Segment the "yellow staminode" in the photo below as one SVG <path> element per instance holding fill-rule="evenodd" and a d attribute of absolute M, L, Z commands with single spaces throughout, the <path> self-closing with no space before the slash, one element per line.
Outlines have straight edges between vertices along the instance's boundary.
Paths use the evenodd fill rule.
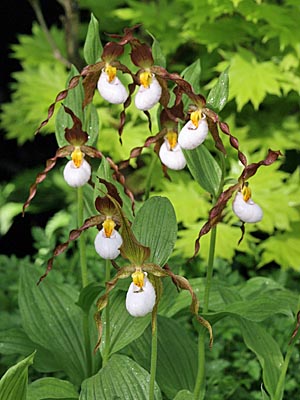
<path fill-rule="evenodd" d="M 195 125 L 197 129 L 198 128 L 200 120 L 202 119 L 202 115 L 201 110 L 198 109 L 198 110 L 193 111 L 190 115 L 190 119 L 194 125 Z"/>
<path fill-rule="evenodd" d="M 106 217 L 106 219 L 103 223 L 102 225 L 104 230 L 105 236 L 108 238 L 110 238 L 114 229 L 115 225 L 115 223 L 110 217 Z"/>
<path fill-rule="evenodd" d="M 242 192 L 241 190 L 243 197 L 244 201 L 247 202 L 251 197 L 251 190 L 247 183 L 246 183 L 242 189 Z"/>
<path fill-rule="evenodd" d="M 137 267 L 135 272 L 132 275 L 131 274 L 134 285 L 135 285 L 142 289 L 144 285 L 144 273 L 140 267 Z"/>
<path fill-rule="evenodd" d="M 110 84 L 116 76 L 117 71 L 116 67 L 110 66 L 112 65 L 107 64 L 105 68 L 105 71 L 108 76 L 108 80 Z"/>
<path fill-rule="evenodd" d="M 167 139 L 171 150 L 174 149 L 178 142 L 177 140 L 178 136 L 177 132 L 173 131 L 169 131 L 166 135 L 166 137 Z"/>
<path fill-rule="evenodd" d="M 146 70 L 146 71 L 141 72 L 140 77 L 140 82 L 145 88 L 149 88 L 150 85 L 152 81 L 152 73 L 150 71 Z"/>
<path fill-rule="evenodd" d="M 84 156 L 84 152 L 83 154 L 79 146 L 76 146 L 74 150 L 71 155 L 72 160 L 76 168 L 79 168 L 82 164 Z"/>

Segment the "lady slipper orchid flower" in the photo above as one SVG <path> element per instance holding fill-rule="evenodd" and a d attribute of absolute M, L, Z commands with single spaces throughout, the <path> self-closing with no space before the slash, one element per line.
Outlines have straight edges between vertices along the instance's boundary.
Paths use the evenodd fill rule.
<path fill-rule="evenodd" d="M 98 90 L 101 96 L 107 101 L 112 104 L 121 104 L 125 102 L 128 96 L 126 89 L 122 82 L 121 82 L 117 76 L 117 68 L 108 64 L 106 64 L 105 68 L 102 69 L 97 85 Z"/>
<path fill-rule="evenodd" d="M 95 148 L 86 144 L 89 138 L 88 133 L 82 130 L 82 121 L 75 115 L 71 109 L 63 105 L 65 111 L 72 119 L 74 125 L 70 128 L 65 128 L 65 138 L 68 144 L 62 147 L 58 148 L 54 157 L 47 160 L 44 170 L 37 175 L 35 182 L 31 185 L 28 198 L 23 206 L 23 214 L 36 194 L 38 185 L 46 179 L 48 172 L 54 168 L 58 159 L 71 156 L 71 160 L 66 165 L 63 172 L 64 178 L 71 187 L 78 187 L 82 186 L 88 182 L 91 176 L 91 167 L 86 160 L 84 160 L 85 155 L 91 157 L 102 158 L 102 153 Z"/>
<path fill-rule="evenodd" d="M 151 312 L 152 312 L 156 299 L 156 295 L 155 290 L 152 284 L 147 277 L 147 273 L 142 271 L 141 268 L 136 268 L 136 271 L 132 275 L 133 280 L 129 287 L 126 297 L 126 308 L 130 315 L 134 317 L 142 317 Z"/>
<path fill-rule="evenodd" d="M 190 116 L 190 120 L 184 125 L 179 134 L 178 142 L 182 149 L 190 150 L 194 149 L 204 142 L 207 136 L 208 132 L 208 126 L 205 115 L 202 115 L 201 110 L 197 110 L 192 112 Z"/>
<path fill-rule="evenodd" d="M 103 227 L 98 233 L 95 239 L 94 244 L 96 252 L 104 259 L 113 259 L 117 258 L 120 253 L 119 249 L 123 242 L 122 238 L 118 231 L 114 229 L 116 224 L 110 217 L 106 217 L 106 218 L 102 225 Z"/>
<path fill-rule="evenodd" d="M 183 169 L 186 165 L 186 161 L 183 153 L 180 146 L 177 141 L 178 134 L 174 131 L 169 131 L 166 135 L 163 143 L 160 148 L 159 152 L 159 156 L 162 163 L 169 168 L 173 170 L 179 170 Z"/>
<path fill-rule="evenodd" d="M 261 220 L 263 216 L 263 212 L 260 206 L 254 202 L 251 198 L 251 191 L 248 185 L 246 183 L 241 191 L 237 192 L 232 205 L 233 210 L 237 217 L 239 217 L 241 221 L 251 223 L 255 223 Z"/>
<path fill-rule="evenodd" d="M 150 109 L 156 105 L 159 101 L 162 93 L 162 88 L 159 83 L 154 74 L 149 69 L 145 69 L 144 71 L 140 73 L 139 78 L 140 82 L 140 86 L 136 94 L 135 99 L 135 106 L 140 110 L 146 111 Z"/>
<path fill-rule="evenodd" d="M 74 187 L 80 187 L 87 183 L 91 176 L 91 167 L 89 163 L 84 159 L 84 153 L 81 151 L 79 146 L 77 146 L 71 155 L 72 160 L 67 163 L 64 169 L 63 174 L 65 180 L 69 186 Z"/>

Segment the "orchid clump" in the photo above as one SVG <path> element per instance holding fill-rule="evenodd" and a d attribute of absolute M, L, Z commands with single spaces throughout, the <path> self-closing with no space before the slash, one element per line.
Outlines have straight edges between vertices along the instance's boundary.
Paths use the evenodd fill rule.
<path fill-rule="evenodd" d="M 73 77 L 64 91 L 60 92 L 48 111 L 48 117 L 39 127 L 43 127 L 52 116 L 56 103 L 66 98 L 69 92 L 81 83 L 84 94 L 81 107 L 85 112 L 93 101 L 94 93 L 98 91 L 105 100 L 112 104 L 124 104 L 117 129 L 120 137 L 127 119 L 125 112 L 133 100 L 134 106 L 146 115 L 151 136 L 146 137 L 142 145 L 131 150 L 128 159 L 115 163 L 95 148 L 86 145 L 88 134 L 82 130 L 82 123 L 70 108 L 64 107 L 65 112 L 73 119 L 73 128 L 66 128 L 65 138 L 71 144 L 58 150 L 55 157 L 47 162 L 47 166 L 30 190 L 30 195 L 24 206 L 24 211 L 35 194 L 37 185 L 45 178 L 48 171 L 53 168 L 58 157 L 71 157 L 64 170 L 65 179 L 70 186 L 79 187 L 89 182 L 93 188 L 93 205 L 98 213 L 78 222 L 78 227 L 70 232 L 68 240 L 56 247 L 39 282 L 45 278 L 53 266 L 54 259 L 67 249 L 71 242 L 83 237 L 82 232 L 94 227 L 93 249 L 105 262 L 105 280 L 99 290 L 99 298 L 96 304 L 95 318 L 98 331 L 98 339 L 95 350 L 99 348 L 102 339 L 103 327 L 102 318 L 104 312 L 106 328 L 103 361 L 104 366 L 110 356 L 109 339 L 109 328 L 110 292 L 123 280 L 126 284 L 126 295 L 123 287 L 123 315 L 140 318 L 151 314 L 153 347 L 155 352 L 157 315 L 164 290 L 164 280 L 170 278 L 178 291 L 187 290 L 191 297 L 190 308 L 193 316 L 209 332 L 209 345 L 212 346 L 213 338 L 211 323 L 199 315 L 200 303 L 189 280 L 179 274 L 175 274 L 167 263 L 174 248 L 177 232 L 177 220 L 172 206 L 160 206 L 167 199 L 157 196 L 149 197 L 152 171 L 150 167 L 144 191 L 139 197 L 137 214 L 135 211 L 135 200 L 131 194 L 132 208 L 130 214 L 124 204 L 124 197 L 131 193 L 120 170 L 131 172 L 130 160 L 140 157 L 144 149 L 153 146 L 152 161 L 159 159 L 164 176 L 169 179 L 168 169 L 176 171 L 187 170 L 185 175 L 194 179 L 207 193 L 207 200 L 211 206 L 208 218 L 200 230 L 194 246 L 194 258 L 199 254 L 201 237 L 211 232 L 210 254 L 203 304 L 201 312 L 206 318 L 214 320 L 215 310 L 210 315 L 209 296 L 212 275 L 216 228 L 227 212 L 240 218 L 236 223 L 242 230 L 242 240 L 246 223 L 258 223 L 263 215 L 262 210 L 252 199 L 248 181 L 260 167 L 274 163 L 280 155 L 279 151 L 270 150 L 262 161 L 250 164 L 241 149 L 237 138 L 231 134 L 228 125 L 220 120 L 219 113 L 228 99 L 228 76 L 213 89 L 218 96 L 208 94 L 208 99 L 196 92 L 190 83 L 181 75 L 169 72 L 165 67 L 155 64 L 151 47 L 135 38 L 137 27 L 124 29 L 124 35 L 109 35 L 114 40 L 106 44 L 100 56 L 101 60 L 86 66 L 77 76 Z M 226 162 L 228 157 L 222 134 L 229 139 L 229 143 L 234 149 L 243 169 L 238 178 L 226 177 Z M 101 158 L 109 162 L 98 167 L 96 185 L 91 180 L 91 169 L 85 156 Z M 203 377 L 204 329 L 199 331 L 199 376 L 197 386 Z M 133 70 L 119 61 L 128 45 L 130 49 L 130 60 L 134 66 Z M 148 111 L 157 106 L 157 132 L 152 134 L 152 114 Z M 120 73 L 127 73 L 132 81 L 126 88 L 118 77 Z M 116 181 L 122 184 L 125 194 L 120 194 L 116 185 Z M 151 372 L 153 390 L 155 372 Z M 233 199 L 232 207 L 229 211 L 227 205 Z M 211 140 L 208 147 L 206 141 L 209 134 Z M 149 205 L 154 198 L 158 204 Z M 114 269 L 114 275 L 110 271 L 111 265 Z M 104 263 L 97 258 L 100 266 Z"/>

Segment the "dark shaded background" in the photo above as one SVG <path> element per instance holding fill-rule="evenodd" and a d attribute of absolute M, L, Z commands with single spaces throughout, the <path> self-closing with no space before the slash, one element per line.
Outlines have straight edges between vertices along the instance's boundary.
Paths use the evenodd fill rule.
<path fill-rule="evenodd" d="M 1 37 L 0 44 L 1 48 L 0 67 L 0 103 L 11 101 L 10 83 L 14 81 L 11 75 L 13 71 L 18 71 L 22 68 L 19 63 L 11 57 L 11 45 L 18 42 L 18 34 L 30 34 L 35 15 L 28 1 L 22 0 L 1 1 L 0 8 L 1 22 L 0 27 Z M 22 146 L 18 146 L 16 140 L 6 140 L 5 133 L 0 124 L 0 183 L 5 184 L 14 178 L 17 174 L 25 169 L 44 164 L 46 159 L 50 158 L 54 153 L 57 147 L 54 135 L 40 136 L 36 136 L 33 141 L 27 142 Z M 44 226 L 49 215 L 38 215 L 28 214 L 23 218 L 21 215 L 16 217 L 13 225 L 6 235 L 0 238 L 0 254 L 15 254 L 20 257 L 33 253 L 31 231 L 32 226 Z M 46 21 L 48 25 L 56 24 L 60 23 L 59 15 L 62 14 L 59 4 L 55 1 L 40 1 Z M 19 199 L 20 203 L 27 199 Z"/>

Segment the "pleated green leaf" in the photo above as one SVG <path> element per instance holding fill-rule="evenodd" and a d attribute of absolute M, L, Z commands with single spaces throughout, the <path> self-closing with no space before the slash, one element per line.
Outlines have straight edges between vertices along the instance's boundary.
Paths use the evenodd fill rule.
<path fill-rule="evenodd" d="M 140 243 L 151 248 L 151 253 L 150 258 L 146 261 L 162 266 L 166 263 L 173 250 L 177 236 L 177 223 L 174 209 L 171 203 L 167 198 L 155 196 L 145 202 L 138 212 L 132 226 L 133 231 Z"/>
<path fill-rule="evenodd" d="M 189 336 L 184 328 L 175 320 L 158 316 L 158 355 L 156 380 L 163 392 L 166 393 L 167 397 L 172 399 L 176 396 L 177 392 L 183 389 L 193 390 L 195 382 L 197 367 L 197 345 Z M 150 369 L 151 333 L 151 330 L 149 327 L 141 337 L 130 345 L 133 357 L 141 366 L 148 370 Z"/>
<path fill-rule="evenodd" d="M 0 395 L 1 400 L 26 400 L 27 389 L 28 375 L 28 366 L 32 365 L 35 353 L 32 353 L 31 355 L 9 368 L 6 372 L 2 377 L 0 381 Z"/>
<path fill-rule="evenodd" d="M 123 348 L 142 335 L 146 328 L 150 324 L 151 318 L 151 313 L 143 317 L 135 318 L 128 313 L 125 306 L 125 291 L 116 291 L 109 297 L 110 317 L 110 328 L 111 332 L 110 339 L 110 354 L 116 353 Z M 105 344 L 106 338 L 104 329 L 100 350 L 103 351 Z M 105 312 L 104 314 L 102 320 L 105 325 Z M 128 280 L 128 287 L 131 282 L 132 281 Z"/>
<path fill-rule="evenodd" d="M 148 400 L 150 376 L 148 372 L 127 356 L 114 354 L 104 368 L 91 378 L 89 378 L 83 382 L 79 399 L 82 400 L 119 399 L 134 400 Z M 162 399 L 159 387 L 156 384 L 154 398 L 158 400 Z"/>
<path fill-rule="evenodd" d="M 218 113 L 223 109 L 226 104 L 228 99 L 229 89 L 229 85 L 228 68 L 224 71 L 223 71 L 214 87 L 211 89 L 207 97 L 207 105 L 208 107 L 213 109 L 214 111 Z"/>
<path fill-rule="evenodd" d="M 214 196 L 217 196 L 219 190 L 222 174 L 221 168 L 218 163 L 207 149 L 204 144 L 203 144 L 192 150 L 183 150 L 183 152 L 187 162 L 187 165 L 193 177 L 198 183 L 201 187 Z"/>
<path fill-rule="evenodd" d="M 100 60 L 103 49 L 100 39 L 99 32 L 99 25 L 98 21 L 92 13 L 91 16 L 90 21 L 89 23 L 86 38 L 84 45 L 83 52 L 85 60 L 88 64 L 93 64 L 99 61 Z"/>
<path fill-rule="evenodd" d="M 284 361 L 278 344 L 262 325 L 239 317 L 237 317 L 245 343 L 248 348 L 255 353 L 261 365 L 263 373 L 263 379 L 264 385 L 271 398 L 273 398 L 275 393 L 282 366 Z M 235 291 L 225 288 L 220 289 L 220 291 L 227 304 L 233 303 L 241 300 L 241 296 Z M 263 307 L 261 307 L 259 312 L 263 312 Z"/>
<path fill-rule="evenodd" d="M 42 378 L 35 381 L 28 386 L 27 395 L 27 400 L 42 400 L 50 398 L 54 400 L 55 399 L 74 399 L 78 399 L 79 395 L 74 386 L 70 382 L 55 378 L 50 377 L 48 378 Z"/>
<path fill-rule="evenodd" d="M 70 378 L 73 383 L 78 384 L 87 376 L 87 360 L 83 337 L 82 320 L 83 314 L 81 310 L 75 303 L 78 297 L 78 293 L 74 291 L 69 287 L 62 285 L 54 284 L 49 278 L 42 281 L 39 286 L 36 285 L 39 275 L 35 269 L 26 267 L 21 270 L 19 297 L 19 305 L 24 329 L 29 338 L 34 342 L 49 350 L 53 355 L 56 361 L 59 361 L 61 368 Z"/>

